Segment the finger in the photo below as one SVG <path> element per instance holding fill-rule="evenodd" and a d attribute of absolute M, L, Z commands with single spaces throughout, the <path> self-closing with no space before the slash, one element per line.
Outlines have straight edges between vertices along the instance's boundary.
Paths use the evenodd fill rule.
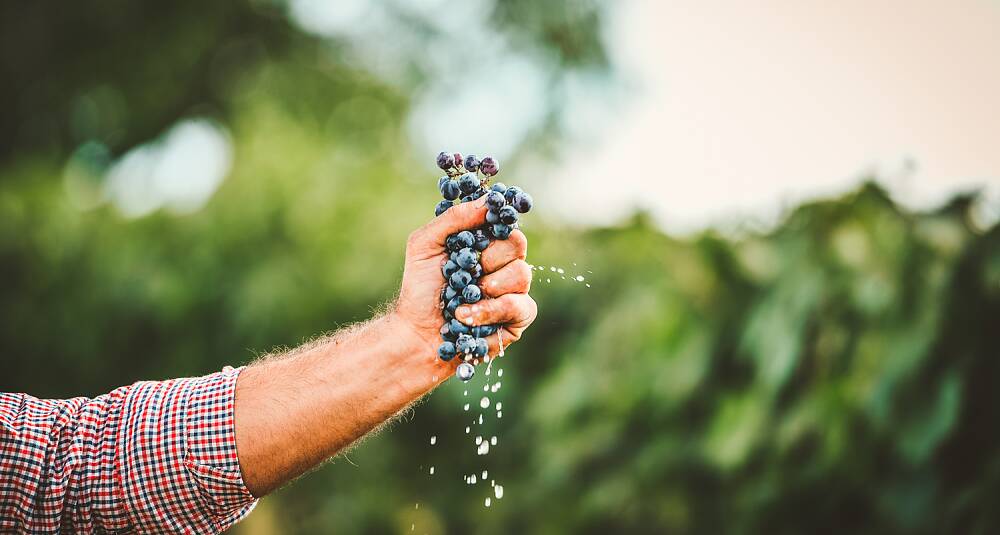
<path fill-rule="evenodd" d="M 463 305 L 457 309 L 456 316 L 460 321 L 470 326 L 494 324 L 503 324 L 511 330 L 525 328 L 534 320 L 537 314 L 537 306 L 533 299 L 527 294 L 508 293 L 492 299 L 484 299 L 472 305 Z"/>
<path fill-rule="evenodd" d="M 524 260 L 516 259 L 494 272 L 484 276 L 479 282 L 479 287 L 487 297 L 498 297 L 510 293 L 528 293 L 532 279 L 532 269 Z"/>
<path fill-rule="evenodd" d="M 495 240 L 483 251 L 480 261 L 486 273 L 490 273 L 498 270 L 509 263 L 515 260 L 525 260 L 527 251 L 527 237 L 519 230 L 514 230 L 507 240 Z"/>
<path fill-rule="evenodd" d="M 481 198 L 454 206 L 419 229 L 414 234 L 413 238 L 429 246 L 443 247 L 448 236 L 461 231 L 476 228 L 485 224 L 485 217 L 487 210 L 485 206 L 485 196 Z"/>

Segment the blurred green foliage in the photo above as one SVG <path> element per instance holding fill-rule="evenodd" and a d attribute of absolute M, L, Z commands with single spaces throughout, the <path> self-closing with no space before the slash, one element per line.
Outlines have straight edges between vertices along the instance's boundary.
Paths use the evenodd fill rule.
<path fill-rule="evenodd" d="M 478 399 L 483 374 L 468 389 L 450 382 L 388 431 L 264 501 L 236 533 L 398 532 L 507 533 L 819 533 L 993 533 L 1000 527 L 995 497 L 1000 489 L 1000 392 L 996 333 L 1000 325 L 1000 228 L 978 229 L 971 221 L 972 195 L 931 213 L 908 213 L 871 182 L 848 196 L 799 206 L 772 231 L 721 234 L 711 231 L 681 239 L 664 235 L 641 213 L 616 228 L 570 229 L 545 219 L 544 206 L 527 221 L 531 261 L 541 266 L 533 291 L 540 306 L 540 320 L 502 363 L 504 418 L 474 429 L 501 441 L 487 458 L 476 456 L 464 429 L 474 415 L 460 405 Z M 428 218 L 436 197 L 429 155 L 410 153 L 403 127 L 411 95 L 354 64 L 337 43 L 305 35 L 288 22 L 280 5 L 175 3 L 163 7 L 110 1 L 97 7 L 40 4 L 0 7 L 4 85 L 0 159 L 0 388 L 56 397 L 95 395 L 135 380 L 207 373 L 367 316 L 398 287 L 405 235 Z M 103 174 L 113 159 L 187 116 L 211 117 L 225 127 L 233 147 L 233 168 L 204 210 L 180 215 L 164 210 L 134 220 L 124 217 L 101 197 Z M 522 45 L 554 58 L 552 70 L 607 64 L 597 35 L 602 11 L 589 2 L 537 3 L 498 3 L 494 16 Z M 485 510 L 488 487 L 465 485 L 462 476 L 486 469 L 507 491 Z M 532 178 L 514 165 L 502 179 L 531 187 Z M 552 264 L 586 277 L 589 287 L 548 270 Z"/>

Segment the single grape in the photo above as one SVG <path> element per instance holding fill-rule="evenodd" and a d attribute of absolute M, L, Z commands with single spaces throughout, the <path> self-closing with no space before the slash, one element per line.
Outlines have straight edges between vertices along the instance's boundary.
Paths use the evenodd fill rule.
<path fill-rule="evenodd" d="M 454 167 L 462 166 L 463 162 L 463 156 L 459 153 L 457 152 L 453 154 Z"/>
<path fill-rule="evenodd" d="M 449 279 L 449 285 L 456 290 L 462 290 L 471 282 L 472 278 L 471 274 L 468 271 L 460 270 L 451 275 Z"/>
<path fill-rule="evenodd" d="M 518 213 L 513 206 L 503 206 L 498 212 L 498 216 L 501 223 L 508 225 L 512 225 L 518 221 Z"/>
<path fill-rule="evenodd" d="M 462 300 L 467 304 L 472 304 L 477 302 L 482 298 L 482 293 L 479 287 L 474 284 L 470 284 L 463 289 L 462 294 Z"/>
<path fill-rule="evenodd" d="M 444 361 L 449 361 L 455 356 L 456 352 L 456 348 L 454 343 L 450 341 L 445 341 L 439 346 L 438 353 L 439 357 Z"/>
<path fill-rule="evenodd" d="M 486 197 L 485 205 L 492 211 L 497 211 L 501 209 L 506 203 L 503 194 L 497 191 L 491 191 Z"/>
<path fill-rule="evenodd" d="M 464 324 L 453 318 L 449 322 L 448 324 L 450 332 L 455 335 L 470 334 L 471 332 L 471 328 Z"/>
<path fill-rule="evenodd" d="M 459 246 L 458 250 L 466 248 L 472 247 L 475 242 L 476 238 L 473 232 L 466 230 L 464 230 L 455 235 L 456 237 L 456 242 Z"/>
<path fill-rule="evenodd" d="M 510 235 L 513 229 L 511 226 L 500 223 L 494 224 L 491 228 L 493 236 L 497 239 L 502 240 L 506 240 Z M 453 278 L 454 281 L 454 275 Z"/>
<path fill-rule="evenodd" d="M 526 192 L 520 191 L 513 196 L 512 205 L 518 212 L 523 214 L 529 212 L 533 205 L 533 198 Z"/>
<path fill-rule="evenodd" d="M 451 332 L 449 323 L 444 323 L 441 327 L 439 331 L 443 341 L 450 341 L 454 342 L 457 338 L 458 335 Z"/>
<path fill-rule="evenodd" d="M 459 243 L 458 238 L 458 234 L 451 234 L 446 239 L 446 247 L 448 251 L 452 252 L 456 252 L 464 247 Z"/>
<path fill-rule="evenodd" d="M 454 202 L 449 200 L 443 200 L 439 202 L 435 209 L 435 217 L 442 215 L 445 212 L 454 205 Z"/>
<path fill-rule="evenodd" d="M 450 178 L 447 174 L 439 178 L 438 187 L 440 191 L 444 184 L 444 183 L 450 180 Z"/>
<path fill-rule="evenodd" d="M 480 163 L 475 155 L 469 155 L 465 157 L 464 166 L 467 170 L 471 172 L 475 172 L 478 170 Z"/>
<path fill-rule="evenodd" d="M 482 159 L 480 163 L 480 171 L 485 175 L 489 177 L 494 176 L 498 173 L 500 169 L 498 161 L 492 157 L 489 156 Z"/>
<path fill-rule="evenodd" d="M 508 204 L 512 204 L 515 194 L 522 192 L 521 188 L 515 186 L 511 186 L 505 191 L 504 195 L 506 200 Z"/>
<path fill-rule="evenodd" d="M 476 174 L 472 173 L 467 173 L 458 178 L 458 182 L 461 192 L 466 195 L 471 195 L 480 185 L 480 180 Z"/>
<path fill-rule="evenodd" d="M 440 186 L 439 190 L 445 200 L 456 200 L 460 195 L 460 189 L 456 180 L 449 179 Z"/>
<path fill-rule="evenodd" d="M 449 301 L 458 295 L 458 291 L 453 288 L 449 285 L 445 285 L 443 290 L 442 301 L 447 302 Z"/>
<path fill-rule="evenodd" d="M 474 192 L 470 195 L 474 201 L 475 200 L 481 198 L 482 196 L 486 194 L 486 193 L 485 189 L 479 188 Z"/>
<path fill-rule="evenodd" d="M 488 343 L 486 339 L 482 338 L 476 338 L 476 347 L 474 353 L 476 356 L 481 358 L 486 356 L 488 352 Z"/>
<path fill-rule="evenodd" d="M 507 186 L 501 182 L 497 182 L 492 185 L 491 190 L 494 191 L 498 192 L 502 194 L 507 190 Z"/>
<path fill-rule="evenodd" d="M 460 334 L 455 344 L 458 353 L 463 354 L 468 354 L 475 351 L 476 345 L 475 338 L 467 334 Z"/>
<path fill-rule="evenodd" d="M 482 265 L 478 263 L 472 267 L 469 271 L 473 278 L 473 282 L 478 282 L 478 280 L 482 275 Z"/>
<path fill-rule="evenodd" d="M 439 168 L 446 171 L 454 166 L 455 163 L 453 155 L 446 152 L 441 152 L 437 157 L 437 164 Z"/>
<path fill-rule="evenodd" d="M 453 319 L 456 309 L 462 304 L 461 299 L 458 295 L 448 302 L 444 309 L 449 315 L 448 320 Z"/>
<path fill-rule="evenodd" d="M 457 263 L 450 260 L 448 260 L 442 268 L 442 273 L 446 279 L 452 277 L 450 276 L 460 269 Z"/>
<path fill-rule="evenodd" d="M 483 325 L 481 326 L 476 326 L 472 328 L 471 333 L 474 337 L 479 338 L 484 338 L 493 334 L 496 332 L 497 328 L 495 325 Z"/>
<path fill-rule="evenodd" d="M 500 223 L 499 215 L 497 211 L 488 210 L 485 219 L 486 223 L 491 225 L 495 224 Z"/>
<path fill-rule="evenodd" d="M 473 248 L 479 251 L 483 251 L 489 246 L 490 240 L 488 236 L 480 229 L 475 231 L 475 241 L 473 245 Z"/>
<path fill-rule="evenodd" d="M 470 248 L 465 248 L 458 252 L 458 257 L 456 261 L 457 265 L 466 270 L 469 270 L 478 263 L 478 254 Z"/>

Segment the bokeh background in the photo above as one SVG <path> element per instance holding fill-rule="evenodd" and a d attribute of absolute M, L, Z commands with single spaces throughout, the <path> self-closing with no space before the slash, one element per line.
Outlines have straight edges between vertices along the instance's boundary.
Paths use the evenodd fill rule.
<path fill-rule="evenodd" d="M 499 156 L 502 179 L 535 192 L 536 210 L 525 219 L 540 319 L 502 363 L 502 420 L 491 409 L 468 436 L 485 376 L 468 387 L 449 383 L 388 430 L 264 501 L 233 533 L 842 533 L 994 533 L 1000 530 L 1000 355 L 996 344 L 1000 325 L 1000 6 L 995 2 L 693 3 L 581 0 L 262 1 L 179 2 L 2 3 L 0 19 L 0 388 L 48 397 L 94 396 L 135 380 L 204 374 L 369 316 L 399 285 L 404 237 L 433 214 L 438 149 Z M 462 480 L 483 470 L 506 490 L 484 508 L 491 487 Z M 476 456 L 472 435 L 499 436 L 489 456 Z"/>

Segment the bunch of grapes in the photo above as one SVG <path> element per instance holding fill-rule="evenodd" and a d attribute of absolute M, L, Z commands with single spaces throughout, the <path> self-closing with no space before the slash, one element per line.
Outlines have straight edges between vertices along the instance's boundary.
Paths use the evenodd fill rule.
<path fill-rule="evenodd" d="M 481 254 L 494 239 L 505 240 L 517 226 L 519 215 L 530 211 L 533 202 L 531 196 L 516 186 L 509 187 L 497 181 L 490 186 L 490 181 L 499 171 L 499 164 L 492 156 L 479 160 L 473 154 L 462 158 L 462 154 L 441 152 L 437 158 L 437 165 L 448 174 L 439 178 L 438 187 L 444 199 L 436 207 L 435 216 L 440 216 L 458 202 L 469 202 L 485 196 L 488 209 L 485 225 L 477 229 L 461 231 L 448 237 L 445 245 L 450 257 L 441 269 L 446 282 L 441 295 L 444 323 L 440 330 L 443 341 L 438 350 L 439 357 L 446 362 L 458 356 L 464 361 L 456 369 L 456 376 L 463 381 L 471 379 L 475 372 L 474 364 L 487 357 L 488 349 L 486 337 L 499 331 L 500 325 L 467 326 L 456 319 L 454 315 L 459 305 L 477 303 L 484 295 L 478 283 L 483 273 L 479 260 Z"/>

